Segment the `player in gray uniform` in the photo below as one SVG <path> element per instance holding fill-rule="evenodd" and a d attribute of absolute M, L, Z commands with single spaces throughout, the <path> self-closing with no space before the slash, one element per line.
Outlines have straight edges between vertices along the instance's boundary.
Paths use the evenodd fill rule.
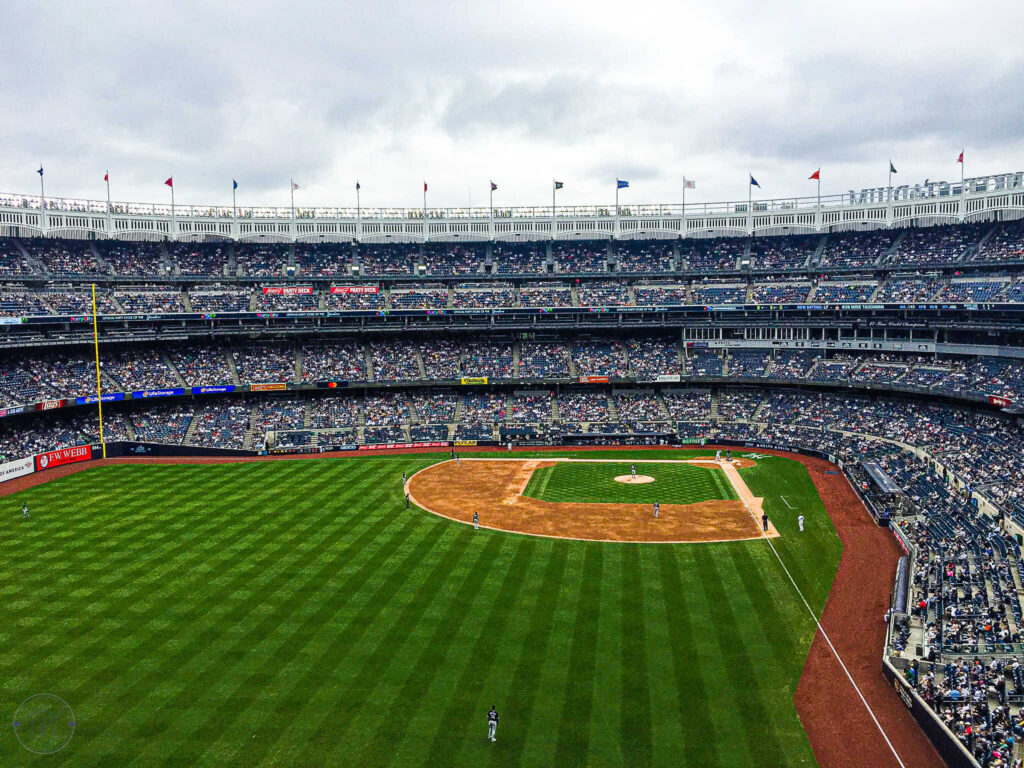
<path fill-rule="evenodd" d="M 24 503 L 22 509 L 22 513 L 23 519 L 28 519 L 29 517 L 29 513 L 27 503 Z"/>
<path fill-rule="evenodd" d="M 635 464 L 631 464 L 631 477 L 634 478 L 636 477 L 636 469 Z"/>
<path fill-rule="evenodd" d="M 479 529 L 479 519 L 478 512 L 474 511 L 473 516 L 473 521 L 474 529 L 477 530 Z"/>
<path fill-rule="evenodd" d="M 494 705 L 493 704 L 491 710 L 487 713 L 488 731 L 488 737 L 489 741 L 494 742 L 496 741 L 496 730 L 499 720 L 499 716 Z"/>
<path fill-rule="evenodd" d="M 655 502 L 653 507 L 654 513 L 654 517 L 658 519 L 660 511 L 660 506 L 659 502 Z"/>

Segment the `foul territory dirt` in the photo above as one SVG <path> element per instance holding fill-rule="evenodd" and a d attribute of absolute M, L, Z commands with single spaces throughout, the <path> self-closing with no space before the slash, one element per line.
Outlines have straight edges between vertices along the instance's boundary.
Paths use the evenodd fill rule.
<path fill-rule="evenodd" d="M 476 512 L 481 527 L 523 534 L 583 540 L 627 542 L 699 542 L 749 539 L 762 537 L 760 522 L 761 499 L 753 498 L 737 473 L 725 473 L 740 495 L 755 512 L 750 512 L 742 500 L 713 500 L 687 504 L 662 504 L 656 519 L 651 504 L 550 502 L 521 496 L 535 470 L 556 465 L 554 461 L 536 460 L 466 459 L 459 463 L 450 460 L 436 464 L 417 473 L 409 479 L 407 489 L 414 504 L 432 513 L 465 523 L 471 523 Z M 691 462 L 710 471 L 723 471 L 723 467 L 713 462 Z M 778 535 L 770 524 L 769 536 Z"/>

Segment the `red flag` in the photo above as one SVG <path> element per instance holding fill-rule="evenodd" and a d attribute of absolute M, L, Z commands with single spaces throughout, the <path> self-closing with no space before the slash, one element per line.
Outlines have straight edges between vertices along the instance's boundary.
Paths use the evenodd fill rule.
<path fill-rule="evenodd" d="M 820 169 L 818 169 L 809 176 L 809 179 L 814 180 L 820 180 Z"/>
<path fill-rule="evenodd" d="M 963 163 L 964 161 L 964 152 L 962 151 L 959 155 L 958 159 L 957 160 L 958 163 Z"/>
<path fill-rule="evenodd" d="M 428 191 L 428 187 L 427 182 L 424 182 L 424 192 L 426 192 Z"/>
<path fill-rule="evenodd" d="M 173 188 L 173 177 L 169 177 L 164 183 L 168 186 Z"/>
<path fill-rule="evenodd" d="M 105 173 L 104 177 L 104 181 L 107 182 L 109 182 L 109 173 Z"/>

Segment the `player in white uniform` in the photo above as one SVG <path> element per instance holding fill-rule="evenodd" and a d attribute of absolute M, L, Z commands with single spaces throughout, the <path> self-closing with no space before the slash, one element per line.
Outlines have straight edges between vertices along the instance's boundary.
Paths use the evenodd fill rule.
<path fill-rule="evenodd" d="M 634 478 L 636 477 L 636 469 L 635 464 L 631 464 L 631 477 Z"/>
<path fill-rule="evenodd" d="M 803 532 L 804 530 L 804 517 L 802 514 L 798 516 L 798 523 L 799 531 Z"/>

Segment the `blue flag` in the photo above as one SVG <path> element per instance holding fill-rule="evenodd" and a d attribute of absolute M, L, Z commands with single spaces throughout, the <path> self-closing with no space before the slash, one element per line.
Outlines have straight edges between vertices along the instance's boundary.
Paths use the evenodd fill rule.
<path fill-rule="evenodd" d="M 237 180 L 234 180 L 233 178 L 233 189 L 237 189 L 238 185 Z"/>
<path fill-rule="evenodd" d="M 752 175 L 750 175 L 750 185 L 752 186 L 756 186 L 760 188 L 760 185 Z"/>
<path fill-rule="evenodd" d="M 620 189 L 629 187 L 629 182 L 624 180 L 617 179 L 617 189 Z"/>
<path fill-rule="evenodd" d="M 37 172 L 41 177 L 45 174 L 44 173 L 43 166 L 41 165 Z"/>
<path fill-rule="evenodd" d="M 563 182 L 558 181 L 554 181 L 554 189 L 557 190 L 562 189 L 564 185 L 563 186 Z"/>

